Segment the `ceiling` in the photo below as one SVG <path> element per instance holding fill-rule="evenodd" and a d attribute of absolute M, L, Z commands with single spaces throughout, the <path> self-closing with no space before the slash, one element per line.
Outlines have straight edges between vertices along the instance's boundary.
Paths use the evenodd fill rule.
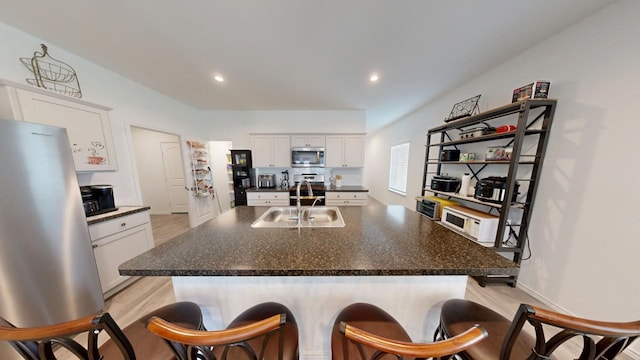
<path fill-rule="evenodd" d="M 409 113 L 602 8 L 615 0 L 260 0 L 67 0 L 63 2 L 46 0 L 3 0 L 0 5 L 0 21 L 38 37 L 48 44 L 60 47 L 155 90 L 201 110 L 366 110 L 367 131 L 371 132 Z M 381 79 L 373 85 L 369 81 L 369 75 L 376 71 Z M 221 83 L 212 80 L 214 74 L 222 74 L 226 80 Z"/>

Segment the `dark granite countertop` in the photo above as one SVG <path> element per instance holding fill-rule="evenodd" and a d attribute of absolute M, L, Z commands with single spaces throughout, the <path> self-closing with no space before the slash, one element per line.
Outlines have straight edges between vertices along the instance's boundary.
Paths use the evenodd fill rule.
<path fill-rule="evenodd" d="M 120 274 L 135 276 L 348 276 L 387 275 L 516 275 L 519 269 L 517 265 L 488 248 L 481 246 L 402 206 L 369 205 L 365 207 L 340 207 L 346 226 L 342 228 L 299 228 L 281 229 L 251 228 L 251 224 L 269 207 L 236 207 L 201 225 L 126 262 L 119 267 Z"/>
<path fill-rule="evenodd" d="M 148 206 L 119 206 L 118 210 L 98 215 L 87 217 L 87 223 L 90 225 L 97 223 L 106 221 L 120 217 L 130 215 L 135 213 L 149 210 L 151 208 Z"/>
<path fill-rule="evenodd" d="M 370 191 L 366 188 L 361 186 L 344 186 L 337 188 L 334 186 L 326 186 L 324 191 L 331 192 L 366 192 Z M 287 192 L 290 190 L 287 188 L 278 187 L 272 188 L 256 188 L 255 187 L 246 189 L 246 192 Z"/>
<path fill-rule="evenodd" d="M 244 190 L 247 192 L 289 192 L 289 190 L 290 189 L 281 187 L 267 188 L 258 188 L 254 187 L 252 188 L 248 188 Z"/>
<path fill-rule="evenodd" d="M 327 186 L 326 189 L 327 192 L 366 192 L 370 191 L 366 188 L 361 186 L 343 186 L 339 187 L 331 186 Z"/>

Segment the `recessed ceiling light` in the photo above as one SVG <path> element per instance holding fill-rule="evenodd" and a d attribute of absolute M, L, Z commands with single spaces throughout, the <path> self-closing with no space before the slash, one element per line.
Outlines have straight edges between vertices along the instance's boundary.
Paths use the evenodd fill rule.
<path fill-rule="evenodd" d="M 224 80 L 223 76 L 219 75 L 215 75 L 214 77 L 214 81 L 215 80 L 219 82 L 224 82 Z"/>
<path fill-rule="evenodd" d="M 374 74 L 371 74 L 369 79 L 370 81 L 370 82 L 374 83 L 378 81 L 379 79 L 379 75 L 376 73 L 372 73 Z"/>

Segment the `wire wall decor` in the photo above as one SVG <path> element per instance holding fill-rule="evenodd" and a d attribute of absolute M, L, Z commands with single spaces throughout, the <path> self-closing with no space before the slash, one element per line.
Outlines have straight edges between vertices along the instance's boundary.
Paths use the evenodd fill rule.
<path fill-rule="evenodd" d="M 478 95 L 455 104 L 454 105 L 448 117 L 444 119 L 445 123 L 466 117 L 479 113 L 478 101 L 481 96 L 482 95 Z"/>
<path fill-rule="evenodd" d="M 60 93 L 77 98 L 81 98 L 82 94 L 75 70 L 69 65 L 52 57 L 48 53 L 47 45 L 41 44 L 42 52 L 36 51 L 32 58 L 19 58 L 23 65 L 33 73 L 34 78 L 27 78 L 26 81 L 31 85 Z"/>

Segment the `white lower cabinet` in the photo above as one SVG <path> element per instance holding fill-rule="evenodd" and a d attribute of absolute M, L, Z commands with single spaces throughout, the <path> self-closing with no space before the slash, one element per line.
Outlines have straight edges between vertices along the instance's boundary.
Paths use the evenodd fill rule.
<path fill-rule="evenodd" d="M 288 206 L 290 201 L 289 198 L 289 192 L 247 192 L 247 206 Z"/>
<path fill-rule="evenodd" d="M 154 247 L 153 235 L 148 211 L 137 213 L 90 225 L 89 229 L 103 293 L 106 298 L 127 285 L 126 281 L 131 277 L 119 275 L 118 267 L 124 262 Z"/>
<path fill-rule="evenodd" d="M 368 203 L 368 192 L 325 192 L 325 200 L 326 206 L 366 206 Z"/>

